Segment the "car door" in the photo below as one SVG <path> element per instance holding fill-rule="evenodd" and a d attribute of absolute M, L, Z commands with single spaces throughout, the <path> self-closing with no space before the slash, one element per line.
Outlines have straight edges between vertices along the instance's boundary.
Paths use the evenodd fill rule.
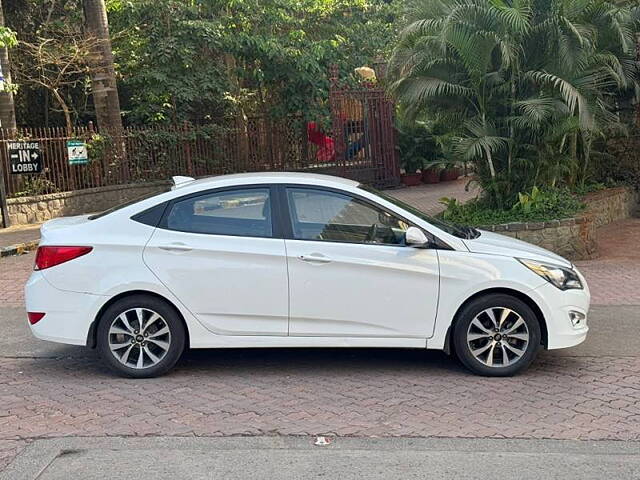
<path fill-rule="evenodd" d="M 187 196 L 174 201 L 169 205 L 161 222 L 144 250 L 144 261 L 160 280 L 209 330 L 221 335 L 287 335 L 288 319 L 288 282 L 284 240 L 277 235 L 272 220 L 272 187 L 248 187 L 244 186 Z"/>
<path fill-rule="evenodd" d="M 439 270 L 437 250 L 405 247 L 404 234 L 411 224 L 396 215 L 366 200 L 345 192 L 304 186 L 287 186 L 282 193 L 282 202 L 290 220 L 286 243 L 289 269 L 290 307 L 289 336 L 390 337 L 425 338 L 431 335 L 435 319 L 439 292 Z"/>

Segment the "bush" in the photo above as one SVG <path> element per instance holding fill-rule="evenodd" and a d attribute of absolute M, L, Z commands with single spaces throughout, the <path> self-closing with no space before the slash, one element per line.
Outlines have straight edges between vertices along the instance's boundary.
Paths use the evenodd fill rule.
<path fill-rule="evenodd" d="M 59 191 L 53 182 L 42 175 L 37 176 L 27 177 L 22 184 L 21 190 L 15 193 L 14 197 L 22 197 L 42 195 L 51 193 L 55 193 Z"/>
<path fill-rule="evenodd" d="M 399 122 L 397 126 L 398 134 L 398 148 L 400 156 L 400 165 L 406 173 L 414 173 L 418 170 L 423 168 L 439 157 L 440 151 L 436 142 L 427 125 L 422 122 L 417 122 L 414 124 Z"/>
<path fill-rule="evenodd" d="M 520 193 L 518 201 L 508 210 L 498 210 L 491 208 L 482 198 L 462 205 L 454 199 L 444 198 L 440 202 L 447 206 L 446 210 L 442 213 L 442 217 L 446 220 L 457 224 L 473 226 L 493 225 L 513 222 L 544 221 L 572 217 L 586 206 L 577 196 L 566 189 L 551 189 L 541 190 L 535 187 L 528 193 Z"/>

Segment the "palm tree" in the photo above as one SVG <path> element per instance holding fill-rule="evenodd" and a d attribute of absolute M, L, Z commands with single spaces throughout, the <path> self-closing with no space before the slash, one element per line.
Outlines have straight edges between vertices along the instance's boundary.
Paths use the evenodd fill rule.
<path fill-rule="evenodd" d="M 104 130 L 117 131 L 122 130 L 122 123 L 118 93 L 115 75 L 115 71 L 106 8 L 104 0 L 83 0 L 85 20 L 88 33 L 98 40 L 93 57 L 93 61 L 95 66 L 92 70 L 91 78 L 92 82 L 92 90 L 98 127 Z"/>
<path fill-rule="evenodd" d="M 561 179 L 567 183 L 585 181 L 594 145 L 606 129 L 619 124 L 615 111 L 615 95 L 621 90 L 637 87 L 637 64 L 634 57 L 633 19 L 631 9 L 606 0 L 437 0 L 412 0 L 407 14 L 408 22 L 402 32 L 390 64 L 391 89 L 405 110 L 414 116 L 429 114 L 451 118 L 451 129 L 456 132 L 453 149 L 462 159 L 476 162 L 481 182 L 492 206 L 503 207 L 535 182 L 554 184 Z"/>

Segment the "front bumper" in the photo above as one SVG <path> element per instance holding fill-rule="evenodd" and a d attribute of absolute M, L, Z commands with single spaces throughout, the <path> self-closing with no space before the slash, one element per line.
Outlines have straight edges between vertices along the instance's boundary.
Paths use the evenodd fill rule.
<path fill-rule="evenodd" d="M 92 294 L 64 291 L 56 288 L 47 281 L 42 272 L 34 271 L 25 286 L 25 296 L 26 308 L 28 312 L 44 312 L 45 316 L 34 325 L 29 325 L 34 337 L 44 340 L 75 345 L 86 345 L 90 326 L 99 310 L 106 301 L 106 297 Z"/>
<path fill-rule="evenodd" d="M 547 350 L 572 347 L 582 343 L 586 338 L 588 331 L 588 314 L 590 303 L 590 293 L 587 285 L 582 275 L 578 273 L 584 286 L 582 290 L 575 289 L 563 291 L 554 286 L 549 282 L 531 291 L 535 301 L 540 307 L 546 321 L 547 333 Z M 578 324 L 574 325 L 571 319 L 571 312 L 577 312 L 585 317 Z"/>

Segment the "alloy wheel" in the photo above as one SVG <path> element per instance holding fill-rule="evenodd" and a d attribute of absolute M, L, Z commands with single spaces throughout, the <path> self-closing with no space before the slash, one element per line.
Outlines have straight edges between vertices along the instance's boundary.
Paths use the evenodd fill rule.
<path fill-rule="evenodd" d="M 171 343 L 171 334 L 168 324 L 160 314 L 148 308 L 132 308 L 118 315 L 110 325 L 108 337 L 109 348 L 114 357 L 125 366 L 136 369 L 144 369 L 157 365 L 165 356 L 169 350 Z"/>
<path fill-rule="evenodd" d="M 476 360 L 489 367 L 505 367 L 518 362 L 526 352 L 529 344 L 530 335 L 526 322 L 518 313 L 511 309 L 504 307 L 490 307 L 478 313 L 468 326 L 466 337 L 468 348 Z"/>

